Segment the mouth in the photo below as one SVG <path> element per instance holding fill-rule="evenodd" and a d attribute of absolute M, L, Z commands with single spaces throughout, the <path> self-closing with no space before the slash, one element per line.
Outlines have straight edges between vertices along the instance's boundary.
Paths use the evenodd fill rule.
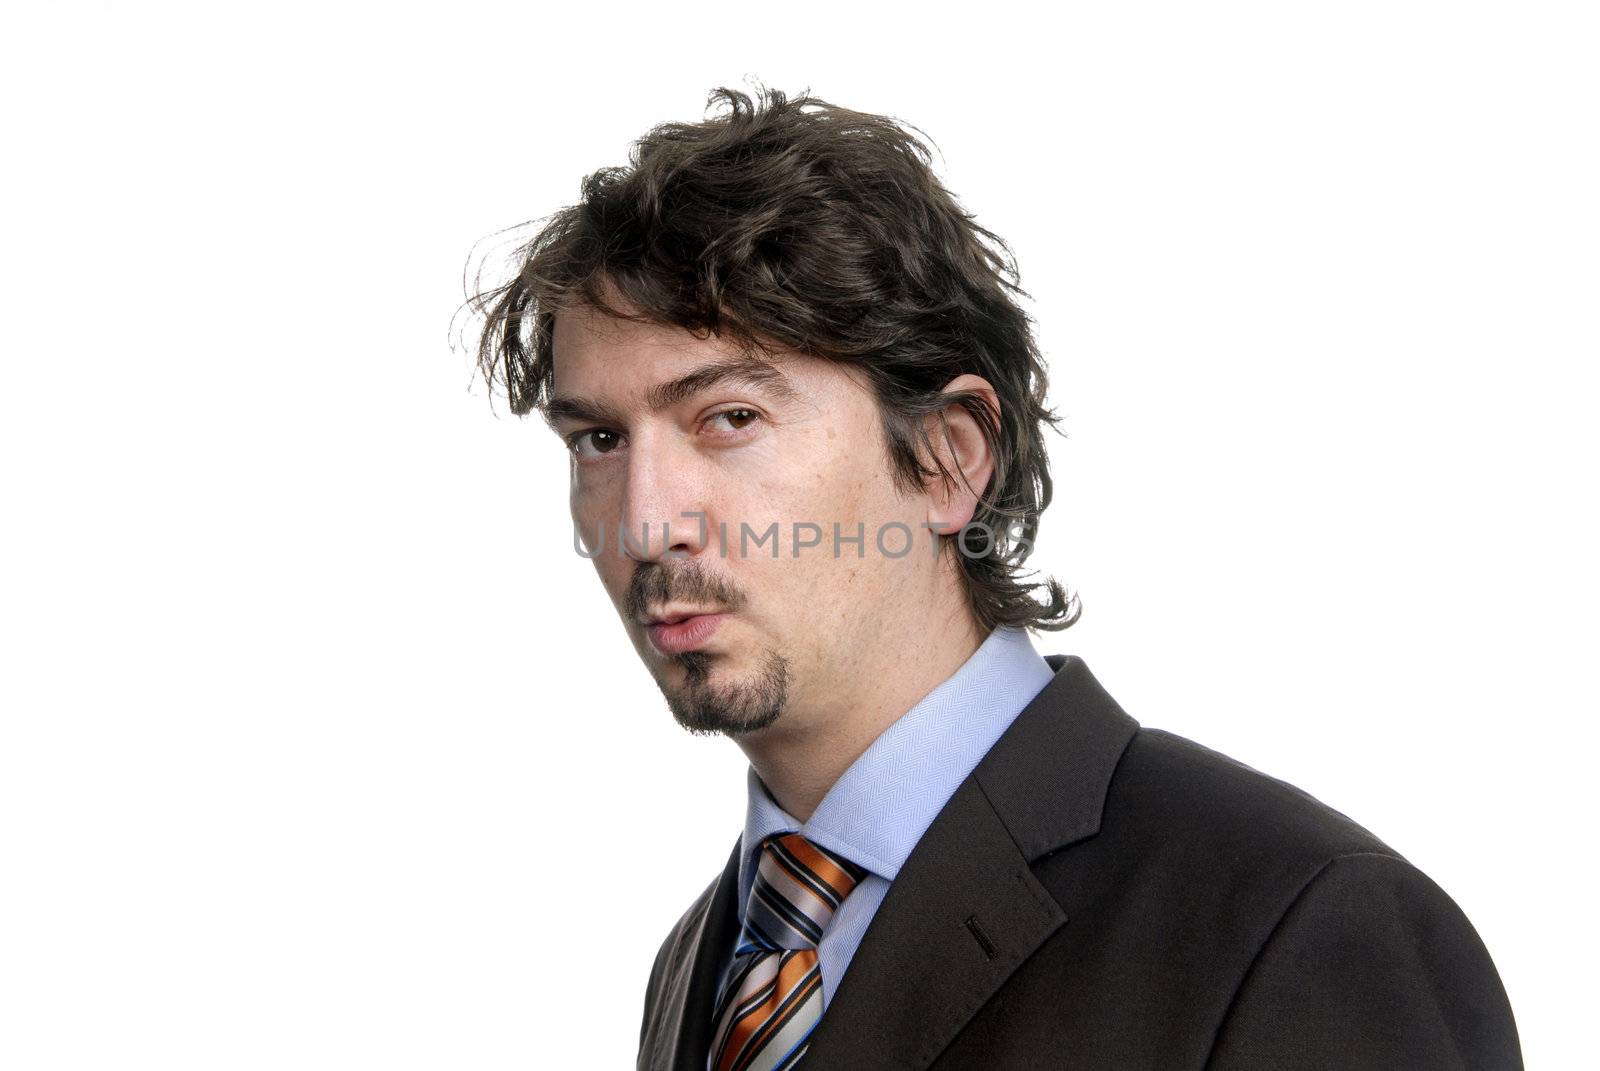
<path fill-rule="evenodd" d="M 698 616 L 707 616 L 720 613 L 714 610 L 679 606 L 675 607 L 670 606 L 655 612 L 649 613 L 638 619 L 640 624 L 646 627 L 662 624 L 672 625 L 677 624 Z"/>
<path fill-rule="evenodd" d="M 695 613 L 665 614 L 650 618 L 646 626 L 646 632 L 654 648 L 664 655 L 672 655 L 686 652 L 699 647 L 709 641 L 729 615 L 725 613 Z"/>

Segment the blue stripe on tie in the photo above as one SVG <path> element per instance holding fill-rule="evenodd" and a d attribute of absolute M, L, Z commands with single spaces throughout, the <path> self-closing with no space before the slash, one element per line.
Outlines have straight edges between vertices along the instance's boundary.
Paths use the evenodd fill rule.
<path fill-rule="evenodd" d="M 777 951 L 781 949 L 780 945 L 768 935 L 764 929 L 751 919 L 747 917 L 745 924 L 746 929 L 755 937 L 766 944 L 759 946 L 765 951 Z"/>
<path fill-rule="evenodd" d="M 813 944 L 820 940 L 822 929 L 817 920 L 808 915 L 763 878 L 758 876 L 753 892 L 782 921 L 804 939 Z"/>

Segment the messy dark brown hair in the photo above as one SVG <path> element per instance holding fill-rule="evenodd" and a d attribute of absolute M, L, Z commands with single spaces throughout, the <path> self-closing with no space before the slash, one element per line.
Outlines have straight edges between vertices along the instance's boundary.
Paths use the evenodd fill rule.
<path fill-rule="evenodd" d="M 928 148 L 898 120 L 837 107 L 812 96 L 760 89 L 755 102 L 741 92 L 722 87 L 711 93 L 707 111 L 726 110 L 698 123 L 664 123 L 634 143 L 628 167 L 604 167 L 583 179 L 580 202 L 555 213 L 517 253 L 518 270 L 507 284 L 470 295 L 469 304 L 485 317 L 476 363 L 492 388 L 503 384 L 513 413 L 543 412 L 552 386 L 554 320 L 558 311 L 581 302 L 617 318 L 681 327 L 700 336 L 726 338 L 748 353 L 787 349 L 859 367 L 876 392 L 895 485 L 908 493 L 922 489 L 926 478 L 953 479 L 926 436 L 924 416 L 960 403 L 981 426 L 997 463 L 970 525 L 940 540 L 958 540 L 970 607 L 979 625 L 1061 630 L 1076 622 L 1080 606 L 1055 580 L 1026 585 L 1019 578 L 1053 491 L 1042 432 L 1060 419 L 1044 405 L 1048 372 L 1015 295 L 1025 296 L 1009 246 L 966 213 L 933 173 Z M 1000 403 L 997 415 L 978 393 L 941 389 L 964 372 L 990 382 Z M 1047 605 L 1030 594 L 1043 586 Z"/>

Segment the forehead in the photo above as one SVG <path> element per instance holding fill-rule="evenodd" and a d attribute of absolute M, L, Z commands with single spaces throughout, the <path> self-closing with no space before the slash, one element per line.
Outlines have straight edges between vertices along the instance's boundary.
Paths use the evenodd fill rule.
<path fill-rule="evenodd" d="M 553 377 L 558 392 L 598 390 L 610 384 L 650 383 L 669 373 L 713 358 L 734 356 L 739 351 L 733 343 L 716 337 L 698 338 L 685 329 L 653 323 L 638 323 L 610 316 L 588 305 L 580 305 L 556 312 L 552 342 Z"/>
<path fill-rule="evenodd" d="M 658 395 L 662 387 L 709 366 L 747 362 L 752 358 L 733 340 L 716 336 L 700 337 L 679 326 L 636 322 L 612 317 L 586 304 L 556 313 L 552 341 L 552 398 L 561 399 L 581 398 L 603 400 L 610 406 L 633 406 Z M 753 355 L 758 368 L 763 365 L 782 373 L 765 386 L 766 392 L 794 401 L 849 393 L 864 396 L 870 393 L 865 377 L 856 368 L 775 346 L 773 351 Z M 762 386 L 752 376 L 746 386 Z"/>

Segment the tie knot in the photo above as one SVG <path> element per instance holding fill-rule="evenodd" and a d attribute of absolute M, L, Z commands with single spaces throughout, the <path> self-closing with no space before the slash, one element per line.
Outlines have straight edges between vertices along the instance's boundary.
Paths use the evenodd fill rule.
<path fill-rule="evenodd" d="M 812 842 L 797 832 L 769 836 L 763 841 L 756 874 L 747 905 L 741 951 L 752 948 L 769 949 L 791 949 L 814 948 L 837 907 L 869 871 Z"/>

